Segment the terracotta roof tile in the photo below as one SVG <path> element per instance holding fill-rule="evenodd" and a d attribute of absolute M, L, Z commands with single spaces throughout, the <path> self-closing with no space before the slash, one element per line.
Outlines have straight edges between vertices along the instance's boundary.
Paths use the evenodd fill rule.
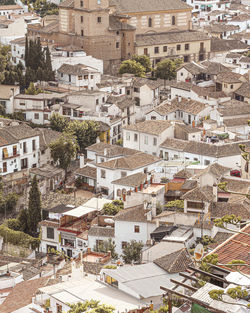
<path fill-rule="evenodd" d="M 144 204 L 136 206 L 130 208 L 124 209 L 120 211 L 115 215 L 114 220 L 117 221 L 139 222 L 147 222 L 147 217 L 146 215 L 148 211 L 144 209 Z"/>
<path fill-rule="evenodd" d="M 126 130 L 136 131 L 149 134 L 155 135 L 159 135 L 171 126 L 171 122 L 170 121 L 160 120 L 145 120 L 147 121 L 137 123 L 135 124 L 126 125 L 126 126 L 122 128 Z"/>

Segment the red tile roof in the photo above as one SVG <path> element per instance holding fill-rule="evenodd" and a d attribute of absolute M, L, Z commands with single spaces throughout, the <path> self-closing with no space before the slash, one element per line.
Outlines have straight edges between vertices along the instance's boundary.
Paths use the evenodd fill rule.
<path fill-rule="evenodd" d="M 228 264 L 230 261 L 235 260 L 242 260 L 246 262 L 248 265 L 250 262 L 250 236 L 240 233 L 241 234 L 236 234 L 232 236 L 212 251 L 210 254 L 214 253 L 218 255 L 219 263 L 224 264 Z M 250 273 L 250 267 L 244 267 L 242 266 L 240 270 L 244 273 L 249 275 Z M 244 232 L 250 234 L 250 225 L 248 225 L 241 229 L 241 232 Z"/>

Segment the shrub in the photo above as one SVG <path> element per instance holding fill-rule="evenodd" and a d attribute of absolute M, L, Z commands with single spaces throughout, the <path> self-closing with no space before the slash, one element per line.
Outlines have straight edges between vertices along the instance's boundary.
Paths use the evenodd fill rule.
<path fill-rule="evenodd" d="M 39 248 L 40 240 L 41 239 L 32 237 L 31 236 L 20 231 L 16 231 L 9 228 L 5 225 L 4 224 L 0 225 L 0 236 L 4 238 L 4 242 L 6 242 L 10 243 L 14 245 L 21 246 L 27 248 L 36 249 L 38 246 Z"/>
<path fill-rule="evenodd" d="M 15 218 L 11 219 L 8 219 L 6 223 L 8 228 L 9 228 L 15 231 L 20 231 L 21 229 L 21 224 L 19 220 L 18 219 L 14 219 Z"/>
<path fill-rule="evenodd" d="M 117 266 L 115 265 L 106 265 L 102 268 L 105 269 L 117 269 Z"/>

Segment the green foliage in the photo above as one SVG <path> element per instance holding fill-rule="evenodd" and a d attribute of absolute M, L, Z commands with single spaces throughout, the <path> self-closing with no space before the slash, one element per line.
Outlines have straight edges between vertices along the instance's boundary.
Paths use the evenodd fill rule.
<path fill-rule="evenodd" d="M 201 243 L 205 246 L 209 245 L 210 244 L 215 242 L 213 238 L 210 236 L 206 235 L 201 238 Z"/>
<path fill-rule="evenodd" d="M 165 59 L 157 64 L 157 67 L 155 73 L 157 78 L 163 79 L 164 81 L 167 80 L 172 80 L 176 78 L 176 71 L 177 69 L 180 65 L 182 61 L 179 59 L 171 60 L 173 59 Z"/>
<path fill-rule="evenodd" d="M 117 266 L 115 265 L 106 265 L 102 268 L 105 269 L 117 269 Z"/>
<path fill-rule="evenodd" d="M 21 229 L 21 225 L 19 220 L 14 218 L 12 219 L 10 219 L 6 220 L 6 223 L 7 227 L 11 229 L 16 231 L 20 231 Z"/>
<path fill-rule="evenodd" d="M 107 240 L 103 241 L 103 242 L 98 244 L 98 246 L 94 246 L 94 251 L 106 253 L 110 251 L 112 259 L 118 259 L 118 255 L 115 251 L 116 246 L 114 241 L 110 238 Z"/>
<path fill-rule="evenodd" d="M 27 217 L 28 233 L 33 236 L 37 236 L 38 231 L 37 233 L 38 224 L 41 220 L 41 196 L 38 185 L 37 181 L 36 176 L 34 176 L 32 182 L 31 188 L 29 192 L 29 200 L 27 213 Z"/>
<path fill-rule="evenodd" d="M 67 312 L 70 313 L 81 313 L 85 312 L 92 313 L 114 313 L 115 309 L 114 307 L 108 305 L 102 304 L 100 304 L 100 302 L 95 300 L 91 300 L 83 303 L 81 302 L 79 302 L 75 304 L 69 304 L 69 305 L 71 309 Z"/>
<path fill-rule="evenodd" d="M 241 217 L 236 217 L 236 215 L 232 214 L 230 215 L 226 215 L 221 218 L 215 219 L 214 222 L 215 226 L 219 227 L 220 228 L 225 228 L 227 224 L 238 225 L 241 221 Z"/>
<path fill-rule="evenodd" d="M 122 257 L 123 259 L 126 264 L 130 264 L 134 262 L 140 262 L 141 256 L 141 252 L 143 247 L 143 243 L 140 241 L 141 242 L 137 242 L 134 240 L 130 241 L 126 246 L 126 247 L 123 248 L 123 252 Z"/>
<path fill-rule="evenodd" d="M 76 137 L 71 134 L 64 132 L 58 139 L 50 144 L 51 153 L 52 159 L 53 157 L 54 162 L 59 162 L 59 166 L 63 169 L 65 170 L 65 175 L 67 174 L 67 170 L 70 164 L 71 160 L 75 158 L 79 147 L 76 141 Z"/>
<path fill-rule="evenodd" d="M 0 0 L 0 4 L 1 6 L 4 5 L 15 5 L 16 4 L 15 0 Z"/>
<path fill-rule="evenodd" d="M 119 74 L 121 74 L 128 73 L 133 74 L 138 77 L 145 77 L 145 68 L 139 63 L 134 60 L 125 60 L 127 61 L 123 61 L 121 65 L 119 70 Z"/>
<path fill-rule="evenodd" d="M 5 209 L 7 213 L 13 211 L 16 207 L 16 203 L 17 205 L 18 198 L 17 194 L 13 193 L 10 193 L 6 196 L 3 195 L 1 191 L 0 194 L 0 211 L 1 213 L 5 213 Z"/>
<path fill-rule="evenodd" d="M 165 177 L 161 177 L 161 183 L 168 183 L 169 181 L 169 179 Z"/>
<path fill-rule="evenodd" d="M 38 246 L 39 248 L 40 240 L 39 238 L 35 238 L 23 232 L 19 231 L 15 231 L 9 228 L 4 224 L 3 224 L 1 225 L 0 226 L 0 236 L 4 238 L 4 242 L 7 242 L 12 244 L 15 245 L 21 246 L 27 248 L 29 248 L 36 249 Z"/>
<path fill-rule="evenodd" d="M 166 208 L 171 208 L 184 209 L 184 200 L 176 200 L 172 201 L 168 201 L 166 205 L 163 206 Z"/>
<path fill-rule="evenodd" d="M 36 0 L 33 4 L 34 11 L 42 17 L 46 16 L 47 15 L 58 15 L 59 13 L 58 7 L 56 4 L 47 2 L 46 0 Z"/>
<path fill-rule="evenodd" d="M 133 60 L 140 64 L 144 67 L 146 73 L 151 72 L 152 68 L 151 67 L 151 62 L 149 57 L 145 55 L 134 55 L 132 56 L 132 60 Z"/>
<path fill-rule="evenodd" d="M 50 118 L 50 125 L 51 129 L 59 132 L 63 132 L 65 130 L 69 123 L 69 121 L 64 117 L 58 113 L 53 112 L 53 113 Z"/>
<path fill-rule="evenodd" d="M 216 289 L 209 291 L 209 296 L 214 300 L 221 301 L 225 303 L 231 303 L 232 305 L 232 302 L 226 301 L 223 299 L 223 295 L 227 295 L 233 299 L 238 300 L 242 299 L 246 299 L 249 295 L 249 293 L 245 288 L 244 290 L 241 286 L 237 286 L 237 287 L 227 289 L 226 293 L 224 293 L 224 290 L 218 290 Z M 249 308 L 250 306 L 250 305 L 238 304 Z"/>
<path fill-rule="evenodd" d="M 104 204 L 102 211 L 103 214 L 106 215 L 111 215 L 113 216 L 117 214 L 120 210 L 124 209 L 124 205 L 123 201 L 119 200 L 115 200 L 110 203 Z"/>
<path fill-rule="evenodd" d="M 200 266 L 200 269 L 206 272 L 210 273 L 211 271 L 211 265 L 209 264 L 216 265 L 218 262 L 218 255 L 216 254 L 210 254 L 206 256 L 202 259 Z"/>
<path fill-rule="evenodd" d="M 210 298 L 212 298 L 214 300 L 221 301 L 223 300 L 222 297 L 224 294 L 224 290 L 213 290 L 209 291 L 209 293 Z"/>
<path fill-rule="evenodd" d="M 42 91 L 40 88 L 36 88 L 33 82 L 30 82 L 29 87 L 25 90 L 25 94 L 30 95 L 36 95 L 43 92 Z"/>
<path fill-rule="evenodd" d="M 95 143 L 98 135 L 99 128 L 99 124 L 94 121 L 89 120 L 83 121 L 75 120 L 70 122 L 69 122 L 65 130 L 66 132 L 71 134 L 75 136 L 80 150 L 80 151 L 84 152 L 85 148 Z"/>
<path fill-rule="evenodd" d="M 20 223 L 21 228 L 20 230 L 26 233 L 28 232 L 28 222 L 27 209 L 21 209 L 21 211 L 19 213 L 17 218 Z"/>
<path fill-rule="evenodd" d="M 227 293 L 231 298 L 236 299 L 243 299 L 247 297 L 249 295 L 246 289 L 242 289 L 241 285 L 236 287 L 227 289 Z"/>

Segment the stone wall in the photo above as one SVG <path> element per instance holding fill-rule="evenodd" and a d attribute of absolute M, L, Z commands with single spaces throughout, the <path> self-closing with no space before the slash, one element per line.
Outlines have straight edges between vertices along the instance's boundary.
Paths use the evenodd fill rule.
<path fill-rule="evenodd" d="M 26 258 L 32 254 L 33 250 L 28 249 L 23 247 L 14 245 L 9 243 L 4 243 L 2 246 L 2 251 L 3 253 L 7 253 L 9 255 L 18 257 L 22 257 Z"/>
<path fill-rule="evenodd" d="M 91 262 L 83 261 L 83 268 L 84 272 L 91 274 L 98 275 L 103 267 L 104 265 L 100 263 L 95 263 Z"/>

